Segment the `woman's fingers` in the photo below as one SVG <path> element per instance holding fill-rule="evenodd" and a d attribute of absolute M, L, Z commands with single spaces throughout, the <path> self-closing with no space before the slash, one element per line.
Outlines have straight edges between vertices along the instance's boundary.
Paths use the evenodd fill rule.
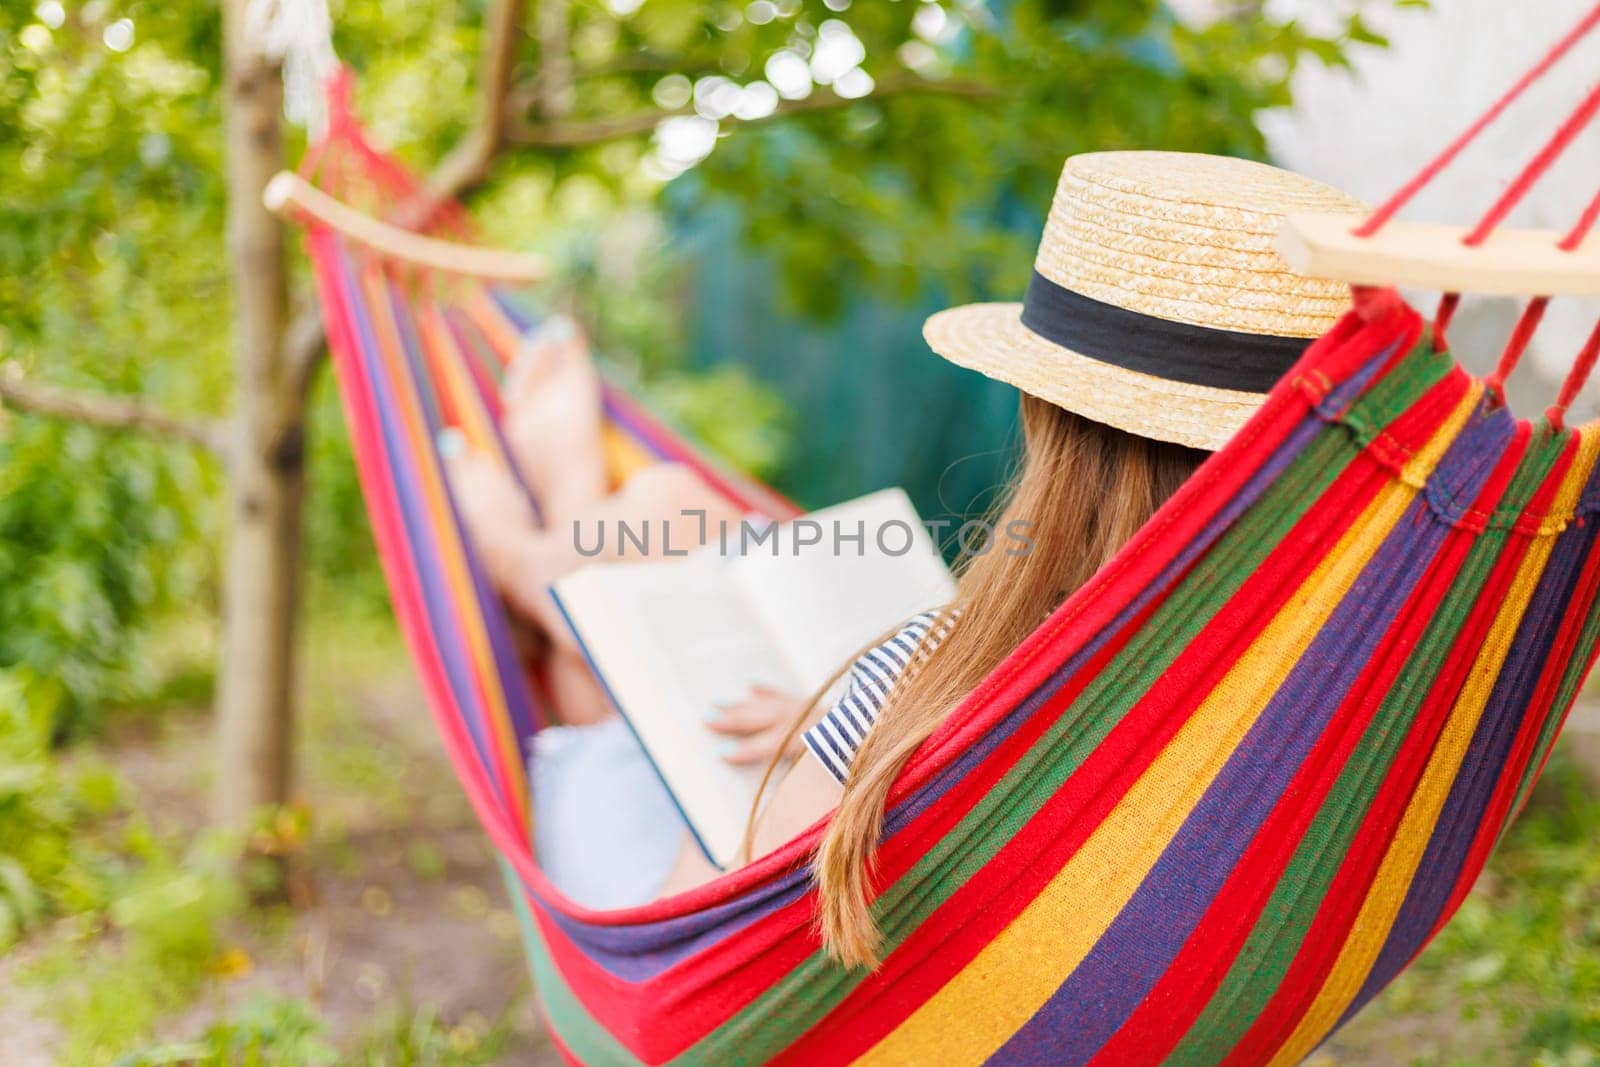
<path fill-rule="evenodd" d="M 761 731 L 738 738 L 726 738 L 718 743 L 718 753 L 726 762 L 738 766 L 769 763 L 778 753 L 789 733 L 788 724 L 780 724 Z M 803 746 L 797 736 L 784 754 L 793 756 Z"/>
<path fill-rule="evenodd" d="M 803 701 L 795 697 L 769 690 L 756 689 L 748 699 L 736 703 L 718 706 L 707 716 L 707 727 L 720 734 L 740 736 L 758 733 L 775 725 L 786 728 L 802 710 Z"/>
<path fill-rule="evenodd" d="M 769 762 L 782 748 L 797 717 L 804 713 L 806 703 L 803 699 L 762 687 L 756 687 L 745 701 L 717 708 L 706 720 L 707 727 L 722 737 L 718 744 L 718 754 L 731 765 L 748 765 Z M 797 738 L 787 755 L 799 749 Z"/>

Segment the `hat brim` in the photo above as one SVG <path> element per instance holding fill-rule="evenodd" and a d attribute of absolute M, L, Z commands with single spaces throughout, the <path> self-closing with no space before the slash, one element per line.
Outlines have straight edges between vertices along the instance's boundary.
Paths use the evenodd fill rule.
<path fill-rule="evenodd" d="M 1021 323 L 1021 303 L 987 303 L 961 306 L 936 313 L 926 321 L 922 333 L 933 351 L 945 358 L 1087 418 L 1145 437 L 1211 451 L 1219 450 L 1260 407 L 1266 395 L 1173 381 L 1120 367 L 1073 352 L 1032 332 Z"/>

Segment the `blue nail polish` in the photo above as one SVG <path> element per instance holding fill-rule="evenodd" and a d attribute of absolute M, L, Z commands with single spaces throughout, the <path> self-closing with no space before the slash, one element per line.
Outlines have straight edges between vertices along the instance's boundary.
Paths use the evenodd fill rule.
<path fill-rule="evenodd" d="M 716 745 L 715 752 L 720 756 L 725 758 L 734 755 L 738 748 L 739 743 L 732 739 L 719 741 Z"/>
<path fill-rule="evenodd" d="M 445 427 L 438 432 L 436 442 L 438 451 L 441 456 L 447 458 L 452 458 L 463 453 L 466 445 L 465 437 L 459 429 L 452 427 Z"/>

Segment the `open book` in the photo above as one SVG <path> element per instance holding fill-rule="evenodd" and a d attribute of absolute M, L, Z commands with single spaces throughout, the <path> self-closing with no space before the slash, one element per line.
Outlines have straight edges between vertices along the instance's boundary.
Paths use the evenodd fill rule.
<path fill-rule="evenodd" d="M 756 684 L 808 699 L 862 647 L 920 611 L 944 604 L 954 596 L 953 580 L 903 489 L 885 490 L 772 527 L 749 527 L 729 534 L 726 556 L 714 546 L 680 558 L 594 563 L 555 583 L 553 594 L 597 676 L 654 764 L 708 858 L 724 869 L 736 858 L 764 767 L 732 767 L 717 754 L 718 735 L 704 725 L 717 704 L 742 701 Z"/>

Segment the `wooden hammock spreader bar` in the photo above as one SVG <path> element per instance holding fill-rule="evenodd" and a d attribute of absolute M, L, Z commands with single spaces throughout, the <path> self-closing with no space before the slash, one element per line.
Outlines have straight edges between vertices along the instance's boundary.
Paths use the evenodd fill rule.
<path fill-rule="evenodd" d="M 1464 244 L 1465 227 L 1393 220 L 1368 237 L 1354 233 L 1365 219 L 1359 215 L 1295 214 L 1283 220 L 1276 246 L 1291 268 L 1302 274 L 1362 285 L 1412 286 L 1443 291 L 1522 296 L 1600 295 L 1600 235 L 1590 237 L 1568 252 L 1557 246 L 1564 236 L 1557 231 L 1494 230 L 1477 245 Z"/>
<path fill-rule="evenodd" d="M 293 172 L 284 171 L 274 176 L 263 190 L 263 202 L 268 209 L 279 215 L 298 215 L 334 229 L 350 239 L 388 257 L 435 270 L 510 283 L 535 283 L 549 276 L 548 263 L 540 256 L 479 247 L 432 238 L 388 223 L 356 210 L 332 197 Z"/>

